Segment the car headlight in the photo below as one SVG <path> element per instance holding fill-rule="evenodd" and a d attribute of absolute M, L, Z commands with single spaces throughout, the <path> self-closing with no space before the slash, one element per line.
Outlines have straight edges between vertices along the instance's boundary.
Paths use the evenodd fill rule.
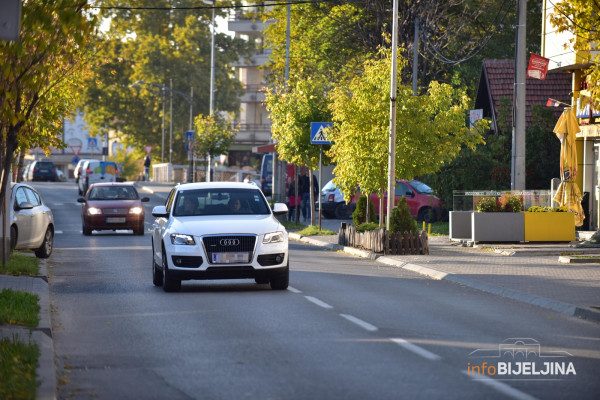
<path fill-rule="evenodd" d="M 87 211 L 89 215 L 98 215 L 102 214 L 102 210 L 98 208 L 94 207 L 89 207 Z"/>
<path fill-rule="evenodd" d="M 175 245 L 195 245 L 195 241 L 193 237 L 194 236 L 182 234 L 171 234 L 170 236 L 172 244 Z"/>
<path fill-rule="evenodd" d="M 284 240 L 284 236 L 283 232 L 271 232 L 273 233 L 268 233 L 264 235 L 263 239 L 263 243 L 272 243 L 283 242 Z"/>
<path fill-rule="evenodd" d="M 143 211 L 142 207 L 141 207 L 135 206 L 137 207 L 132 207 L 129 211 L 130 215 L 131 214 L 139 215 L 143 213 Z"/>

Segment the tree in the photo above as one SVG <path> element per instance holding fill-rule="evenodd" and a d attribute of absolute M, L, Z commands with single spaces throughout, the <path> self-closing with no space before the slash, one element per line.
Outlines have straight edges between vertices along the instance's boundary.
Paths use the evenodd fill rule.
<path fill-rule="evenodd" d="M 86 72 L 86 61 L 90 58 L 87 49 L 96 28 L 97 20 L 89 11 L 86 2 L 74 0 L 59 0 L 51 2 L 28 1 L 23 3 L 20 39 L 15 42 L 0 42 L 0 57 L 3 61 L 0 73 L 0 150 L 2 183 L 0 193 L 0 200 L 6 198 L 9 174 L 15 153 L 37 146 L 48 153 L 51 147 L 60 148 L 64 146 L 60 139 L 63 117 L 74 111 L 74 100 L 77 96 L 78 85 Z"/>
<path fill-rule="evenodd" d="M 199 136 L 195 139 L 194 152 L 197 156 L 203 157 L 209 154 L 212 158 L 218 155 L 227 153 L 229 148 L 235 139 L 236 134 L 238 130 L 225 120 L 214 115 L 207 116 L 201 115 L 196 116 L 194 123 L 194 127 Z"/>
<path fill-rule="evenodd" d="M 597 29 L 600 24 L 600 4 L 598 1 L 582 0 L 563 0 L 555 3 L 554 11 L 550 16 L 550 20 L 557 32 L 570 32 L 574 35 L 570 42 L 574 49 L 584 52 L 594 50 L 600 42 L 600 30 Z M 594 56 L 590 53 L 589 60 L 592 64 L 585 72 L 587 85 L 592 103 L 597 102 L 600 97 L 600 69 L 598 66 L 600 59 L 599 53 Z"/>
<path fill-rule="evenodd" d="M 377 58 L 366 62 L 362 72 L 333 90 L 331 96 L 331 107 L 334 125 L 332 135 L 334 143 L 330 151 L 332 159 L 336 164 L 334 180 L 346 198 L 351 198 L 358 185 L 363 193 L 377 193 L 381 198 L 385 190 L 388 172 L 389 103 L 390 81 L 390 50 L 382 50 Z M 465 126 L 469 100 L 463 92 L 448 85 L 431 82 L 426 94 L 414 96 L 411 88 L 400 84 L 397 91 L 396 160 L 396 175 L 398 179 L 411 179 L 415 176 L 439 171 L 442 166 L 456 157 L 463 146 L 473 148 L 482 141 L 481 135 Z M 398 73 L 401 74 L 401 61 Z"/>
<path fill-rule="evenodd" d="M 110 18 L 110 29 L 100 36 L 95 44 L 94 75 L 89 77 L 85 84 L 82 103 L 85 113 L 85 118 L 92 134 L 102 131 L 106 127 L 122 134 L 122 140 L 129 146 L 140 148 L 144 145 L 153 145 L 153 156 L 156 160 L 163 151 L 168 154 L 162 147 L 162 121 L 164 116 L 168 133 L 171 120 L 173 125 L 173 162 L 182 162 L 186 159 L 185 144 L 185 132 L 189 130 L 190 104 L 174 91 L 190 94 L 192 87 L 194 92 L 193 105 L 194 114 L 209 114 L 211 49 L 211 10 L 208 6 L 185 10 L 181 8 L 198 6 L 198 2 L 190 0 L 158 1 L 165 8 L 151 11 L 145 10 L 112 8 L 100 10 L 101 18 Z M 217 32 L 215 39 L 215 102 L 214 109 L 236 113 L 239 108 L 238 92 L 241 88 L 229 65 L 249 54 L 252 43 Z M 123 7 L 140 5 L 135 1 L 100 0 L 98 4 L 105 7 L 118 6 Z M 173 117 L 169 114 L 172 93 Z M 165 113 L 163 117 L 163 95 L 166 102 Z M 173 94 L 170 89 L 171 79 L 173 83 Z M 134 85 L 138 80 L 146 83 Z M 217 9 L 217 17 L 223 10 Z M 218 2 L 227 5 L 230 1 Z"/>

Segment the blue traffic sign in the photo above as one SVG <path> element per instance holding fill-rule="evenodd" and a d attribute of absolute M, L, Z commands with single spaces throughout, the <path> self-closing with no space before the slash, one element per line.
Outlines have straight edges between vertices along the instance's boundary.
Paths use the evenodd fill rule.
<path fill-rule="evenodd" d="M 332 144 L 332 141 L 327 139 L 327 136 L 324 129 L 330 127 L 334 124 L 331 122 L 311 122 L 311 144 Z"/>
<path fill-rule="evenodd" d="M 194 137 L 195 131 L 187 131 L 186 134 L 186 151 L 190 151 L 191 148 L 193 148 L 194 141 Z"/>

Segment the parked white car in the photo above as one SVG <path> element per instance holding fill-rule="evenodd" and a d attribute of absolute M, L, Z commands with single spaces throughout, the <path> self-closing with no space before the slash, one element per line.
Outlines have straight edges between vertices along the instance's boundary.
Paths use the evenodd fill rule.
<path fill-rule="evenodd" d="M 181 290 L 181 280 L 198 279 L 254 279 L 256 283 L 263 284 L 269 283 L 272 289 L 284 291 L 289 285 L 288 233 L 275 215 L 287 215 L 288 209 L 284 203 L 275 203 L 272 210 L 262 192 L 255 184 L 231 182 L 181 184 L 172 189 L 165 204 L 154 208 L 152 214 L 156 219 L 152 226 L 153 283 L 168 292 Z"/>
<path fill-rule="evenodd" d="M 53 215 L 51 209 L 45 205 L 39 193 L 32 187 L 26 184 L 13 184 L 11 187 L 11 198 L 10 239 L 11 249 L 22 250 L 34 250 L 35 254 L 38 258 L 47 258 L 52 254 L 54 231 L 54 224 Z"/>

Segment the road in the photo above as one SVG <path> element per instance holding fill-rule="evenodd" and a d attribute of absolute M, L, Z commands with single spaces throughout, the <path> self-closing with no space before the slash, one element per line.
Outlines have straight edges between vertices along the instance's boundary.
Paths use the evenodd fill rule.
<path fill-rule="evenodd" d="M 53 209 L 57 229 L 54 252 L 48 263 L 59 399 L 309 399 L 492 398 L 597 398 L 600 388 L 597 376 L 600 365 L 600 325 L 485 293 L 350 256 L 290 241 L 290 289 L 279 293 L 249 280 L 183 282 L 182 293 L 166 293 L 151 284 L 150 235 L 136 236 L 123 232 L 82 235 L 76 186 L 72 183 L 35 183 L 48 205 Z M 163 201 L 151 195 L 146 220 L 150 227 L 150 209 Z M 514 374 L 500 376 L 497 370 L 510 364 Z M 541 354 L 528 354 L 527 359 L 517 353 L 525 347 Z M 553 369 L 547 376 L 539 373 L 548 361 Z M 501 346 L 516 356 L 497 356 Z M 516 366 L 528 368 L 530 374 L 516 374 Z M 485 376 L 469 372 L 484 371 Z"/>

